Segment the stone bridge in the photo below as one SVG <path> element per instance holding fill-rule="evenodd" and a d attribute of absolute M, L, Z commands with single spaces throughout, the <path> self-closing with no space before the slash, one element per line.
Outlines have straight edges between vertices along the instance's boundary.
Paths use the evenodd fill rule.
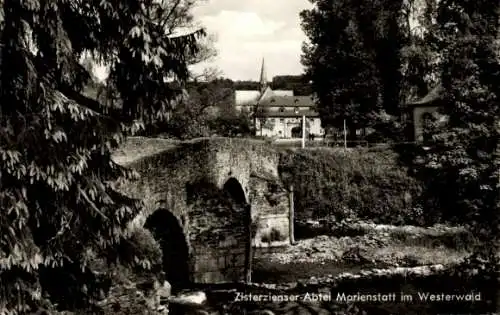
<path fill-rule="evenodd" d="M 118 183 L 119 190 L 144 202 L 144 208 L 132 223 L 131 228 L 148 228 L 163 248 L 163 268 L 169 281 L 174 285 L 186 282 L 203 283 L 217 283 L 243 281 L 245 273 L 245 256 L 249 252 L 248 241 L 252 236 L 253 247 L 284 246 L 289 244 L 289 199 L 278 173 L 279 154 L 270 145 L 258 140 L 222 138 L 203 138 L 185 142 L 174 142 L 166 139 L 133 137 L 113 156 L 116 163 L 136 169 L 141 176 L 138 180 Z"/>

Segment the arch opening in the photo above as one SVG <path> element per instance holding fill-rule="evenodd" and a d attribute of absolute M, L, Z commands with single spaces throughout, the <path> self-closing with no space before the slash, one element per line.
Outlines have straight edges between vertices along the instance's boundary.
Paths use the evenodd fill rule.
<path fill-rule="evenodd" d="M 185 237 L 183 230 L 176 217 L 169 211 L 165 209 L 158 209 L 147 218 L 144 227 L 150 231 L 155 239 L 159 243 L 162 253 L 162 269 L 165 274 L 165 278 L 171 285 L 173 290 L 181 289 L 186 287 L 190 284 L 189 269 L 189 252 Z"/>
<path fill-rule="evenodd" d="M 233 257 L 235 261 L 230 264 L 228 269 L 242 267 L 244 268 L 243 272 L 243 277 L 246 282 L 251 282 L 252 258 L 252 241 L 253 235 L 252 226 L 251 209 L 249 203 L 247 202 L 243 187 L 237 179 L 231 176 L 224 185 L 223 190 L 228 197 L 235 215 L 238 219 L 234 222 L 238 222 L 238 226 L 234 226 L 234 230 L 235 234 L 240 234 L 237 238 L 244 242 L 244 251 Z M 245 262 L 242 266 L 238 264 L 238 260 Z M 242 280 L 241 276 L 237 276 L 234 280 Z"/>
<path fill-rule="evenodd" d="M 243 189 L 241 185 L 238 180 L 233 177 L 232 177 L 228 179 L 224 185 L 223 189 L 227 194 L 230 199 L 237 205 L 242 207 L 246 205 L 247 203 L 245 194 Z"/>

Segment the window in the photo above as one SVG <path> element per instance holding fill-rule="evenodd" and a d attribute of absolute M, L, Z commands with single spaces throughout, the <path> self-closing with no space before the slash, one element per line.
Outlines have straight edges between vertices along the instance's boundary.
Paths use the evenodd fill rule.
<path fill-rule="evenodd" d="M 433 117 L 431 113 L 426 112 L 421 115 L 421 126 L 423 129 L 427 129 L 431 127 L 433 119 Z"/>
<path fill-rule="evenodd" d="M 285 119 L 284 121 L 284 118 L 281 118 L 280 121 L 282 123 L 284 123 Z"/>
<path fill-rule="evenodd" d="M 285 110 L 285 108 L 284 107 L 280 107 L 279 110 L 280 112 L 284 112 Z"/>

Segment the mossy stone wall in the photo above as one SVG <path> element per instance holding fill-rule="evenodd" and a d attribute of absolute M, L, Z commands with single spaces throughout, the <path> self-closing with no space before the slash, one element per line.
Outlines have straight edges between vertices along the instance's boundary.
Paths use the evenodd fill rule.
<path fill-rule="evenodd" d="M 159 142 L 163 150 L 154 150 L 146 147 L 153 139 L 143 138 L 143 144 L 135 138 L 134 148 L 139 154 L 137 159 L 122 164 L 135 169 L 141 175 L 138 180 L 118 183 L 117 188 L 129 196 L 141 199 L 144 204 L 143 212 L 131 223 L 131 229 L 141 229 L 149 216 L 158 209 L 165 209 L 171 212 L 178 220 L 183 230 L 190 253 L 190 267 L 193 281 L 201 283 L 214 283 L 240 281 L 244 275 L 244 260 L 248 220 L 244 207 L 238 206 L 228 200 L 224 186 L 231 178 L 237 180 L 243 191 L 245 202 L 251 205 L 251 216 L 254 223 L 265 221 L 265 226 L 254 224 L 257 228 L 254 234 L 260 237 L 273 225 L 285 235 L 277 241 L 277 245 L 282 245 L 288 241 L 288 225 L 284 219 L 288 217 L 288 201 L 285 190 L 278 174 L 279 153 L 264 142 L 250 139 L 206 138 L 166 145 L 157 139 L 153 140 L 156 146 Z M 257 239 L 252 242 L 256 245 L 263 244 Z M 153 152 L 144 156 L 140 151 Z"/>

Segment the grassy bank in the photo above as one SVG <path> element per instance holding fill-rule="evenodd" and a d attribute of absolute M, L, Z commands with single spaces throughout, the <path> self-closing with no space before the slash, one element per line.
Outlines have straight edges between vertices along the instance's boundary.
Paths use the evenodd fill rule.
<path fill-rule="evenodd" d="M 417 199 L 421 192 L 421 184 L 408 175 L 406 169 L 397 164 L 397 155 L 390 150 L 357 149 L 348 151 L 324 148 L 298 150 L 287 149 L 282 151 L 280 163 L 280 174 L 285 185 L 294 185 L 294 197 L 297 221 L 304 220 L 329 218 L 333 217 L 338 220 L 349 218 L 353 218 L 373 221 L 377 223 L 422 225 L 422 211 L 418 204 Z"/>

